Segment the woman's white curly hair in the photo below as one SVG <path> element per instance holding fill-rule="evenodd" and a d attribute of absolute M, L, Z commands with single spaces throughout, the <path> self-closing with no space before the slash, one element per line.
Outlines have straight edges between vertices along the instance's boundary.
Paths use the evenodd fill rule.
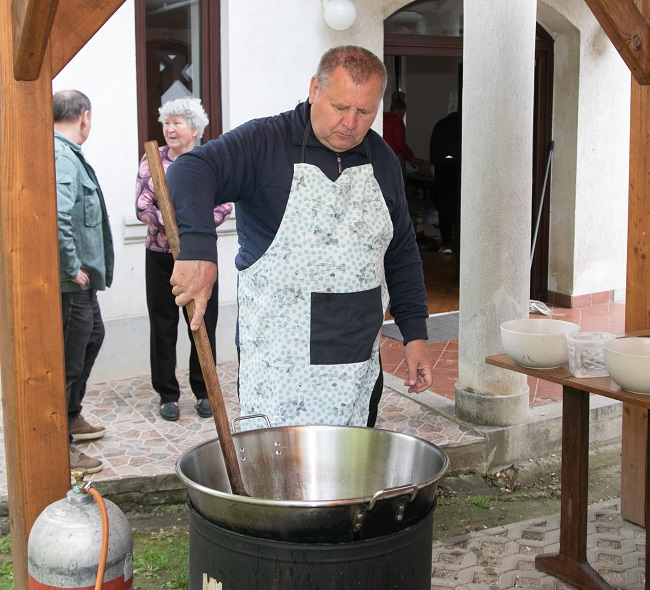
<path fill-rule="evenodd" d="M 185 116 L 191 128 L 199 130 L 198 137 L 202 138 L 205 127 L 210 123 L 208 117 L 201 104 L 200 98 L 186 97 L 168 101 L 159 108 L 159 122 L 163 123 L 166 118 L 174 116 Z"/>

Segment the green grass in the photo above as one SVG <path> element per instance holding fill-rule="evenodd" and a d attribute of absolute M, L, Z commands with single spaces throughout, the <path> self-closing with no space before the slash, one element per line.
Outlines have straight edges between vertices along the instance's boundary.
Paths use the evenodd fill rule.
<path fill-rule="evenodd" d="M 0 590 L 14 590 L 14 578 L 12 566 L 11 547 L 11 538 L 9 534 L 4 536 L 0 536 Z"/>
<path fill-rule="evenodd" d="M 133 557 L 134 575 L 134 590 L 186 590 L 189 584 L 188 577 L 189 542 L 187 527 L 174 527 L 169 529 L 134 534 L 134 553 Z"/>
<path fill-rule="evenodd" d="M 470 496 L 466 498 L 465 502 L 478 508 L 486 510 L 489 510 L 493 508 L 493 504 L 492 499 L 486 496 Z"/>

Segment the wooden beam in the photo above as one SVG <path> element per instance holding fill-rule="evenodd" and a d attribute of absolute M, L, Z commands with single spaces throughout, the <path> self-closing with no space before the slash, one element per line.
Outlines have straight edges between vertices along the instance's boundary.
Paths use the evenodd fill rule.
<path fill-rule="evenodd" d="M 27 541 L 33 522 L 47 505 L 64 497 L 70 486 L 68 439 L 61 310 L 51 88 L 52 79 L 99 29 L 125 0 L 67 0 L 60 4 L 55 0 L 13 0 L 0 3 L 0 94 L 2 101 L 0 112 L 0 326 L 0 359 L 7 479 L 15 586 L 16 590 L 28 590 Z"/>
<path fill-rule="evenodd" d="M 12 0 L 13 38 L 14 76 L 16 80 L 33 81 L 39 77 L 43 58 L 50 35 L 52 25 L 59 0 Z"/>
<path fill-rule="evenodd" d="M 587 4 L 614 46 L 618 51 L 634 77 L 641 84 L 650 84 L 650 32 L 644 13 L 637 6 L 633 0 L 618 0 L 614 3 L 610 0 L 585 0 Z"/>
<path fill-rule="evenodd" d="M 630 159 L 626 293 L 626 311 L 625 326 L 626 332 L 650 328 L 650 282 L 648 257 L 650 249 L 650 87 L 649 38 L 650 0 L 620 0 L 613 2 L 606 0 L 585 0 L 606 33 L 630 69 L 633 76 L 631 93 L 630 132 Z M 624 403 L 622 422 L 621 509 L 623 517 L 642 526 L 645 526 L 646 486 L 646 475 L 645 471 L 648 433 L 647 412 Z"/>
<path fill-rule="evenodd" d="M 650 328 L 650 109 L 650 88 L 632 80 L 631 99 L 630 154 L 628 218 L 628 232 L 626 288 L 625 331 L 632 331 Z"/>
<path fill-rule="evenodd" d="M 0 327 L 0 353 L 4 433 L 10 525 L 12 534 L 13 564 L 16 590 L 27 590 L 27 540 L 34 520 L 48 504 L 64 497 L 70 486 L 70 481 L 58 255 L 58 239 L 49 50 L 45 51 L 41 74 L 35 81 L 16 81 L 13 76 L 12 27 L 11 2 L 0 2 L 0 90 L 2 98 L 0 113 Z"/>
<path fill-rule="evenodd" d="M 629 186 L 628 225 L 625 325 L 626 332 L 650 328 L 650 116 L 650 86 L 640 84 L 632 78 L 631 100 L 630 161 Z M 625 403 L 622 420 L 621 510 L 622 517 L 641 526 L 645 526 L 645 496 L 646 439 L 648 435 L 647 413 Z"/>
<path fill-rule="evenodd" d="M 52 54 L 52 67 L 51 76 L 53 79 L 78 52 L 97 32 L 126 0 L 67 0 L 59 5 L 52 28 L 51 40 Z"/>

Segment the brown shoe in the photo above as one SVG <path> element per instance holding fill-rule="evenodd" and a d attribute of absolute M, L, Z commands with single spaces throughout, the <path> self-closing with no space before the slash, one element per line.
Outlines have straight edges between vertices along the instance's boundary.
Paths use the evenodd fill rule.
<path fill-rule="evenodd" d="M 102 427 L 95 427 L 91 425 L 80 415 L 69 422 L 69 431 L 74 441 L 87 441 L 102 438 L 105 434 L 106 430 Z"/>
<path fill-rule="evenodd" d="M 72 445 L 70 448 L 70 469 L 82 469 L 88 474 L 95 473 L 103 469 L 102 461 L 98 459 L 90 457 L 85 454 Z"/>

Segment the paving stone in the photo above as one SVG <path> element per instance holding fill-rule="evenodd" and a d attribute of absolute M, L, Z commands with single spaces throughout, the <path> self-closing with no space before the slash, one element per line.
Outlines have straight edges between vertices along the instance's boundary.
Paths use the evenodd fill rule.
<path fill-rule="evenodd" d="M 535 554 L 558 552 L 559 514 L 549 516 L 544 522 L 536 519 L 485 530 L 436 542 L 433 547 L 433 568 L 435 572 L 441 557 L 445 552 L 472 551 L 476 547 L 480 548 L 481 554 L 474 564 L 465 560 L 454 571 L 458 581 L 468 585 L 456 587 L 479 588 L 486 590 L 513 588 L 532 588 L 542 590 L 570 590 L 574 587 L 536 570 L 534 563 Z M 588 558 L 591 565 L 611 585 L 617 589 L 639 590 L 645 588 L 645 533 L 644 529 L 625 520 L 620 516 L 620 500 L 616 499 L 592 506 L 588 513 Z M 610 523 L 605 531 L 599 533 L 597 524 L 605 519 Z M 506 535 L 506 541 L 497 542 L 496 536 Z M 432 590 L 437 587 L 432 583 Z"/>

